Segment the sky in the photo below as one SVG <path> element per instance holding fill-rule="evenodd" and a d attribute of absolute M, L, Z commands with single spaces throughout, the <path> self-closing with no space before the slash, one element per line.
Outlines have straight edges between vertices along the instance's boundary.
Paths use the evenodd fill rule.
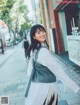
<path fill-rule="evenodd" d="M 31 4 L 31 0 L 25 0 L 25 4 L 27 5 L 29 12 L 28 16 L 31 18 L 33 17 L 33 12 Z"/>

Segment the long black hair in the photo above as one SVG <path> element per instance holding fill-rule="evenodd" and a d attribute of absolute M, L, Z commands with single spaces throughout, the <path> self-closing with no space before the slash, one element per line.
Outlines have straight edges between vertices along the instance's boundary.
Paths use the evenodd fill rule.
<path fill-rule="evenodd" d="M 26 54 L 27 54 L 28 57 L 30 57 L 30 53 L 32 49 L 33 52 L 35 49 L 39 49 L 41 47 L 41 43 L 35 39 L 32 37 L 34 37 L 36 32 L 38 31 L 36 30 L 45 31 L 46 32 L 45 28 L 41 25 L 39 24 L 35 24 L 37 25 L 32 26 L 30 32 L 30 36 L 31 44 L 28 49 Z M 49 47 L 46 41 L 45 42 L 47 46 L 48 47 Z"/>

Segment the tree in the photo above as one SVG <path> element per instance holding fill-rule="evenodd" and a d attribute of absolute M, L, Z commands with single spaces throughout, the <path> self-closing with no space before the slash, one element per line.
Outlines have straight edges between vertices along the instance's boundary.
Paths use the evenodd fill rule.
<path fill-rule="evenodd" d="M 28 11 L 29 13 L 27 6 L 23 3 L 25 2 L 21 0 L 17 0 L 14 5 L 12 9 L 11 8 L 11 12 L 10 15 L 13 21 L 14 26 L 13 27 L 15 28 L 16 32 L 18 32 L 22 29 L 26 30 L 24 29 L 27 29 L 23 27 L 27 26 L 28 28 L 28 24 L 27 23 L 29 22 L 28 15 L 27 17 Z"/>
<path fill-rule="evenodd" d="M 10 30 L 14 30 L 14 34 L 18 33 L 21 29 L 24 31 L 28 28 L 29 28 L 30 24 L 30 22 L 27 15 L 29 11 L 28 10 L 27 6 L 24 4 L 24 0 L 0 0 L 0 11 L 1 9 L 0 14 L 0 18 L 8 25 L 9 29 Z M 15 37 L 17 36 L 15 35 L 14 35 Z"/>
<path fill-rule="evenodd" d="M 0 0 L 0 13 L 3 11 L 6 4 L 6 0 Z"/>
<path fill-rule="evenodd" d="M 6 0 L 1 0 L 5 2 L 2 2 L 2 9 L 1 9 L 1 14 L 0 16 L 2 20 L 8 25 L 9 29 L 11 29 L 12 26 L 11 26 L 11 22 L 12 20 L 11 20 L 9 13 L 14 3 L 15 3 L 15 0 L 8 0 L 7 2 Z M 1 4 L 0 7 L 1 7 Z M 0 2 L 1 2 L 1 1 Z M 6 2 L 5 1 L 6 1 Z M 5 4 L 5 5 L 4 4 Z"/>

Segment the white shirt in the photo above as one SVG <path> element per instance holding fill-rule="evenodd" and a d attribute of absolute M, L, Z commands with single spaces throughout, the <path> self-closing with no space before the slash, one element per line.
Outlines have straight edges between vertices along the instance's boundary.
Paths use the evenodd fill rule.
<path fill-rule="evenodd" d="M 66 74 L 61 66 L 56 63 L 58 62 L 55 61 L 53 56 L 49 50 L 43 47 L 44 48 L 41 48 L 38 54 L 38 57 L 37 62 L 38 62 L 43 65 L 47 67 L 55 74 L 58 79 L 72 90 L 76 93 L 77 92 L 78 92 L 80 88 L 79 87 L 72 79 L 71 80 L 67 74 Z M 32 59 L 34 58 L 32 53 L 31 52 L 31 57 L 29 62 L 27 75 L 29 76 L 33 67 L 32 64 Z"/>

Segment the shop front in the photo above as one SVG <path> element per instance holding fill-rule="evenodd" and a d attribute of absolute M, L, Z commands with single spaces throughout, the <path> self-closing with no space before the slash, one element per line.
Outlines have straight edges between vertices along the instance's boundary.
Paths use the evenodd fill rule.
<path fill-rule="evenodd" d="M 69 59 L 73 62 L 79 66 L 80 66 L 80 25 L 79 20 L 80 16 L 79 12 L 80 14 L 79 5 L 80 4 L 69 4 L 71 5 L 67 5 L 69 6 L 65 8 L 65 15 L 66 19 L 67 33 L 67 41 L 68 49 Z"/>
<path fill-rule="evenodd" d="M 66 3 L 57 3 L 57 4 L 56 6 L 55 3 L 57 2 L 54 2 L 55 1 L 57 0 L 53 0 L 53 10 L 54 8 L 55 13 L 55 17 L 56 17 L 56 12 L 58 15 L 58 19 L 59 20 L 57 20 L 55 18 L 55 20 L 57 24 L 57 21 L 59 21 L 58 22 L 57 26 L 56 24 L 56 28 L 58 26 L 58 30 L 56 31 L 60 31 L 61 37 L 62 39 L 63 51 L 61 52 L 66 53 L 67 51 L 67 56 L 69 56 L 69 60 L 70 60 L 74 63 L 80 66 L 80 4 L 78 3 L 72 3 L 74 2 Z M 57 39 L 58 43 L 59 45 L 59 42 Z M 59 38 L 59 35 L 58 36 Z"/>

